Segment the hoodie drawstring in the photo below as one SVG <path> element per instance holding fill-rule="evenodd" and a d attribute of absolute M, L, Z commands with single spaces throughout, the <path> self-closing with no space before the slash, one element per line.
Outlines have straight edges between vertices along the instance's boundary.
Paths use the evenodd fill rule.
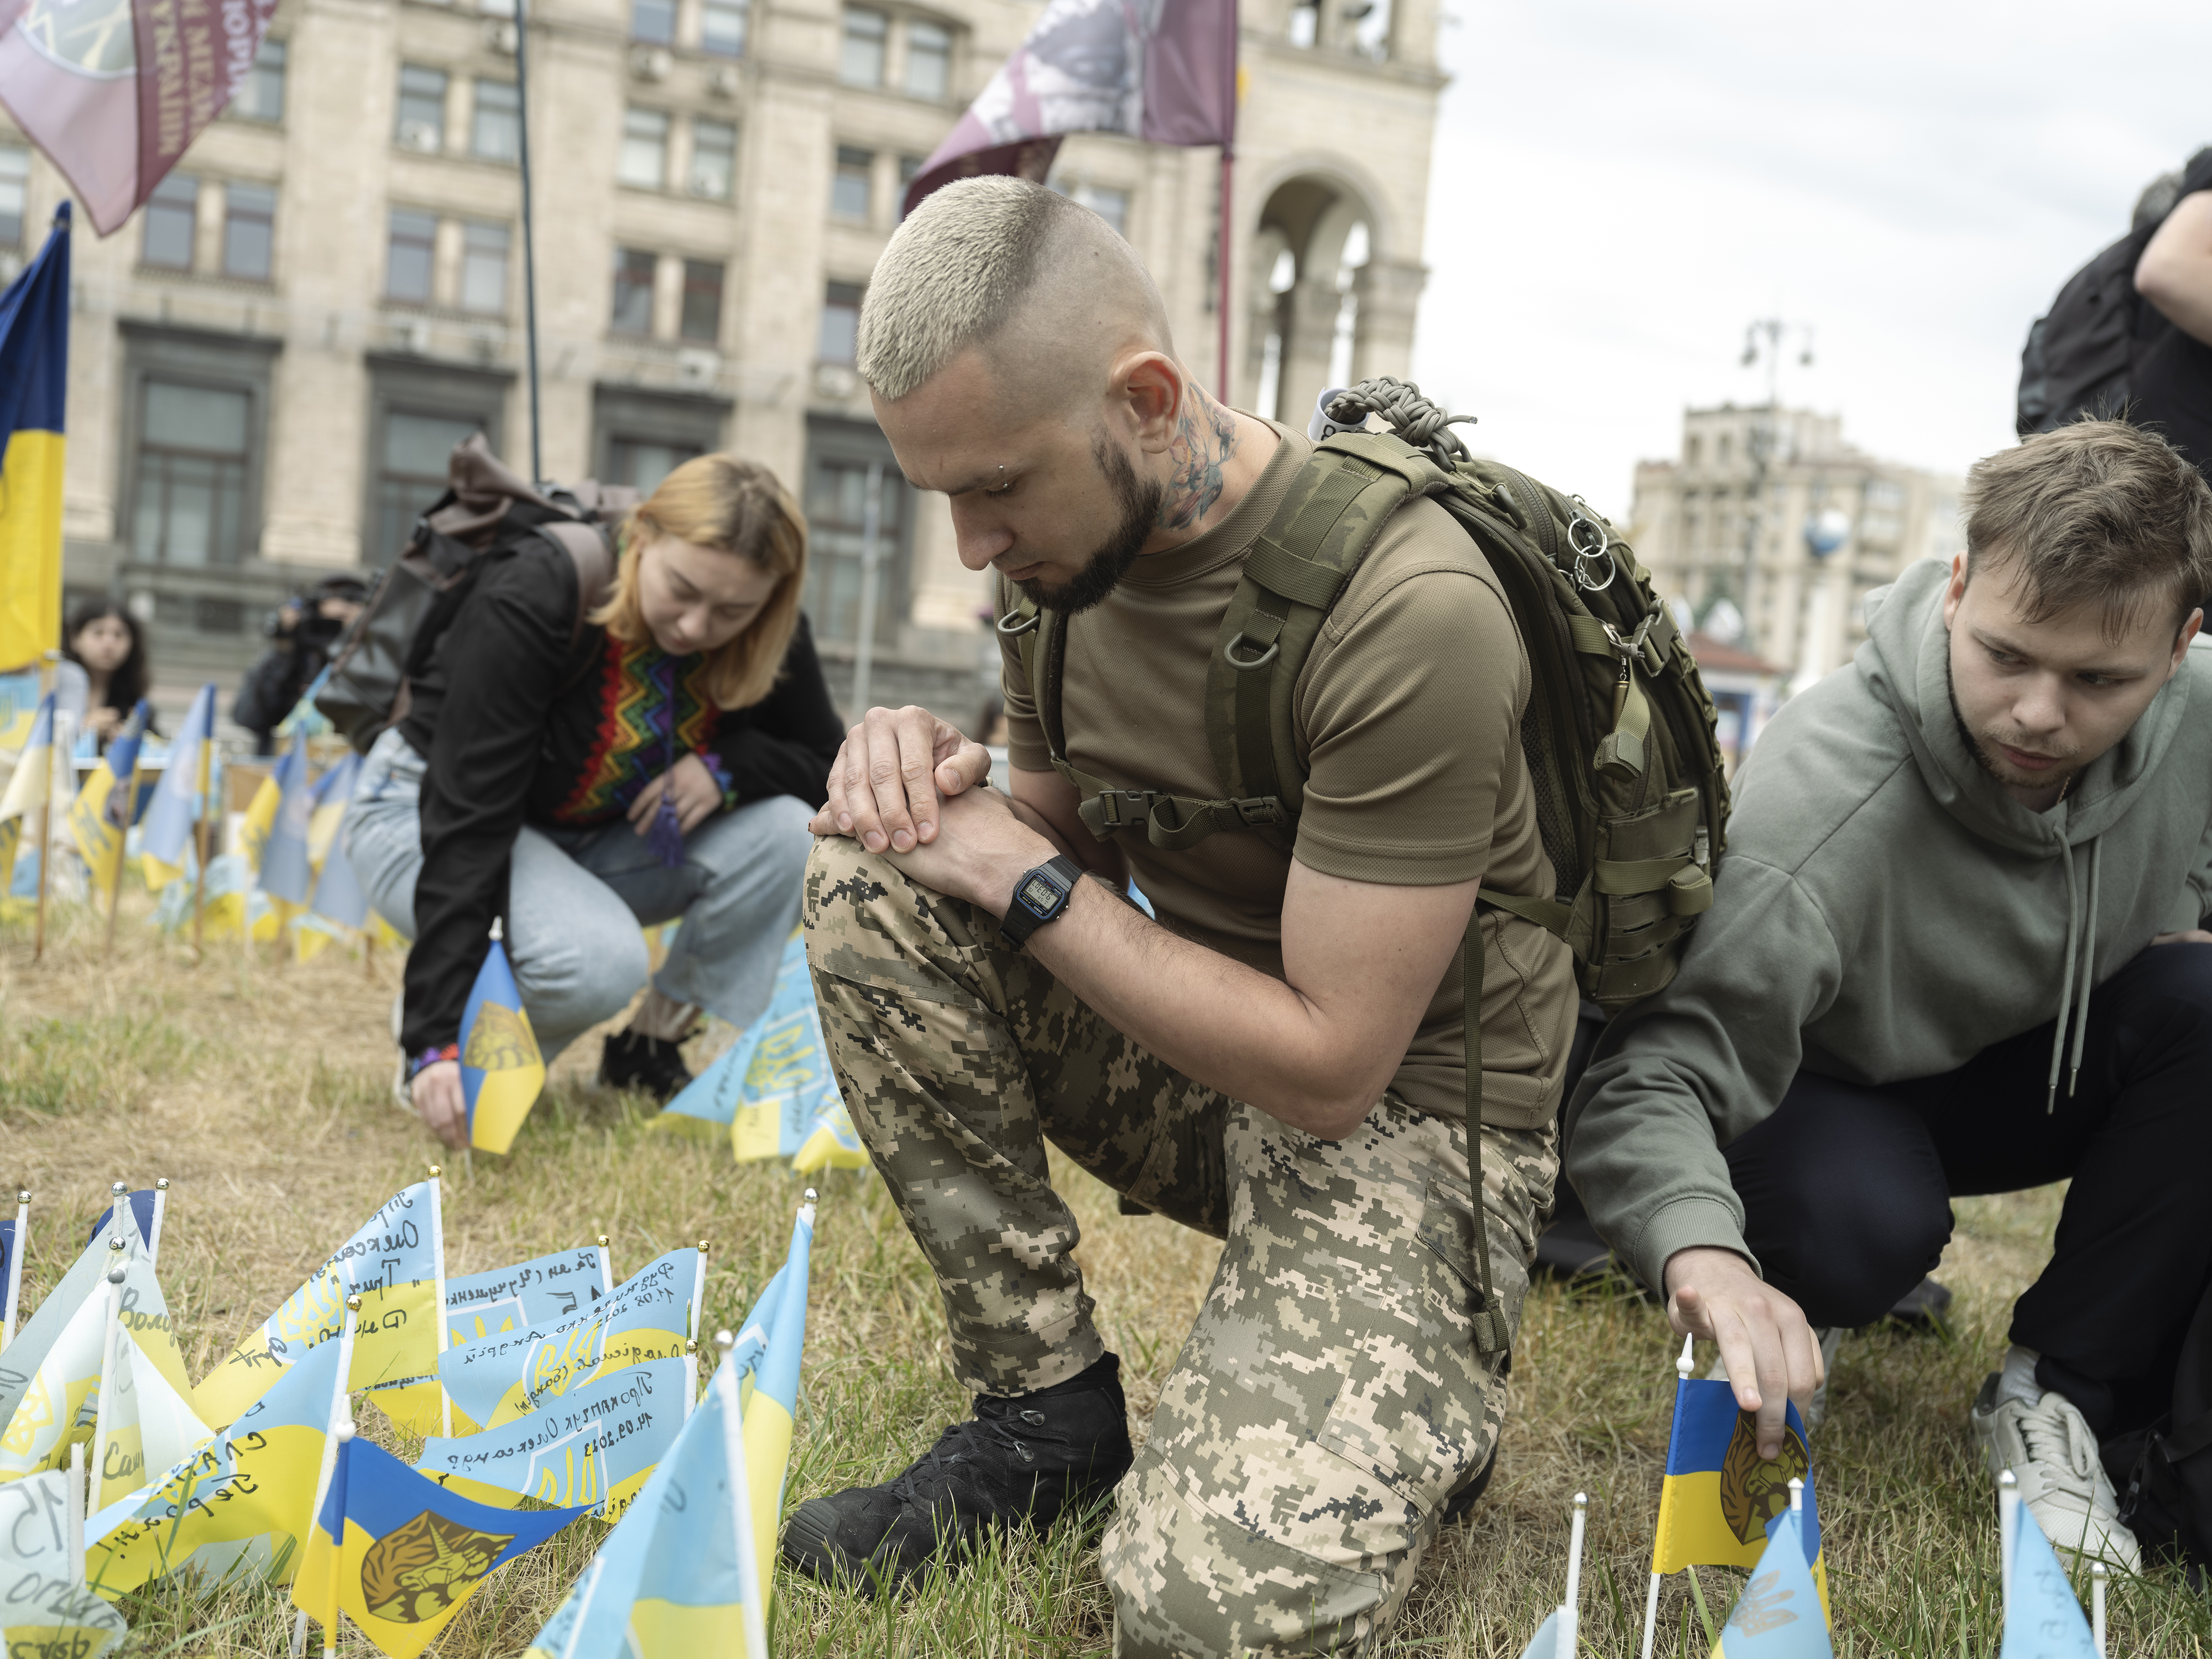
<path fill-rule="evenodd" d="M 2071 843 L 2062 836 L 2060 844 L 2068 890 L 2068 927 L 2060 1006 L 2057 1012 L 2049 1075 L 2045 1115 L 2054 1113 L 2060 1073 L 2067 1056 L 2069 1017 L 2072 1018 L 2073 1036 L 2068 1097 L 2073 1099 L 2085 1044 L 2089 1000 L 2094 983 L 2096 924 L 2100 882 L 2101 839 L 2092 839 L 2088 844 L 2088 867 L 2086 895 L 2078 890 Z"/>

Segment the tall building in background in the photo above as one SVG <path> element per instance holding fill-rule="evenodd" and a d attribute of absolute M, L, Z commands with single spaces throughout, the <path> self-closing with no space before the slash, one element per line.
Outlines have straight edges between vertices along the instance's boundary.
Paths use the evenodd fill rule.
<path fill-rule="evenodd" d="M 258 652 L 265 614 L 331 569 L 386 564 L 441 485 L 447 450 L 474 430 L 527 466 L 513 0 L 285 0 L 247 88 L 126 228 L 105 241 L 79 238 L 65 514 L 69 592 L 118 592 L 148 623 L 161 687 L 173 697 L 204 674 L 228 680 Z M 546 471 L 651 487 L 680 460 L 726 447 L 770 464 L 799 495 L 814 532 L 808 607 L 842 691 L 859 626 L 861 532 L 872 468 L 884 477 L 872 701 L 921 700 L 966 725 L 997 671 L 979 615 L 988 588 L 957 562 L 945 501 L 907 491 L 852 368 L 857 308 L 909 178 L 1042 9 L 1007 1 L 548 0 L 532 8 L 530 82 Z M 1436 100 L 1437 0 L 1247 0 L 1233 234 L 1235 403 L 1300 423 L 1324 384 L 1408 367 Z M 1157 276 L 1185 360 L 1210 380 L 1216 356 L 1219 196 L 1216 155 L 1085 135 L 1063 146 L 1054 183 L 1117 225 Z M 0 272 L 21 264 L 64 188 L 52 168 L 0 124 Z"/>
<path fill-rule="evenodd" d="M 1844 441 L 1839 417 L 1808 411 L 1724 406 L 1685 412 L 1680 459 L 1644 462 L 1636 470 L 1630 539 L 1662 597 L 1689 613 L 1698 630 L 1803 685 L 1843 665 L 1865 637 L 1863 599 L 1917 558 L 1949 557 L 1964 545 L 1958 515 L 1962 480 L 1875 459 Z"/>

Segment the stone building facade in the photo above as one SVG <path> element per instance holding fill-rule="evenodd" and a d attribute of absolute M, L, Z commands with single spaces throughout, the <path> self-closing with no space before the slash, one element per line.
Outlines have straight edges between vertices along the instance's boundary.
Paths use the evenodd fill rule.
<path fill-rule="evenodd" d="M 1846 662 L 1865 636 L 1863 599 L 1919 557 L 1950 557 L 1963 546 L 1958 511 L 1962 480 L 1875 459 L 1844 441 L 1839 417 L 1810 411 L 1726 405 L 1685 411 L 1680 459 L 1641 462 L 1636 471 L 1629 537 L 1660 592 L 1710 635 L 1789 673 L 1798 689 Z"/>
<path fill-rule="evenodd" d="M 114 591 L 148 622 L 163 702 L 210 675 L 229 683 L 259 649 L 262 619 L 288 595 L 333 570 L 386 564 L 440 486 L 447 450 L 472 430 L 526 466 L 528 444 L 514 0 L 284 0 L 250 86 L 137 216 L 106 241 L 79 230 L 70 384 L 65 578 L 71 597 Z M 872 480 L 881 488 L 872 701 L 921 700 L 967 723 L 996 671 L 979 616 L 988 588 L 957 562 L 944 501 L 907 491 L 850 367 L 856 307 L 911 175 L 1042 9 L 1000 0 L 549 0 L 530 11 L 528 75 L 545 474 L 650 485 L 681 459 L 723 447 L 769 463 L 801 496 L 815 534 L 808 605 L 843 695 L 859 625 L 862 540 Z M 1326 380 L 1407 368 L 1418 294 L 1435 100 L 1437 0 L 1246 0 L 1239 157 L 1232 197 L 1233 401 L 1300 423 Z M 1064 145 L 1053 182 L 1117 224 L 1160 280 L 1182 355 L 1211 384 L 1217 347 L 1218 154 L 1083 136 Z M 64 187 L 58 173 L 0 123 L 0 271 L 33 251 Z"/>

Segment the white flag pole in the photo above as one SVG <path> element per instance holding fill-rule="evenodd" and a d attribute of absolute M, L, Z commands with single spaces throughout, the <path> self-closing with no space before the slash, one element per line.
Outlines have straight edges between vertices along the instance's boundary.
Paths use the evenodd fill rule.
<path fill-rule="evenodd" d="M 147 1247 L 147 1256 L 149 1267 L 156 1263 L 170 1182 L 163 1176 L 155 1182 L 150 1237 Z"/>
<path fill-rule="evenodd" d="M 315 1494 L 309 1516 L 309 1530 L 319 1522 L 342 1439 L 350 1439 L 353 1431 L 349 1382 L 361 1297 L 349 1292 L 345 1300 L 346 1312 L 339 1340 L 337 1375 Z M 304 1607 L 296 1615 L 291 1645 L 291 1659 L 304 1659 L 308 1618 Z M 325 1651 L 335 1651 L 337 1633 L 334 1631 L 325 1632 Z M 346 1274 L 350 1285 L 352 1265 L 349 1260 Z M 300 1545 L 304 1552 L 307 1541 L 302 1539 Z"/>
<path fill-rule="evenodd" d="M 100 1468 L 105 1465 L 106 1431 L 111 1419 L 119 1364 L 117 1348 L 125 1272 L 124 1261 L 129 1247 L 121 1236 L 112 1236 L 109 1243 L 112 1265 L 106 1273 L 107 1316 L 102 1340 L 101 1369 L 98 1384 L 96 1412 L 93 1441 L 96 1454 L 90 1475 L 97 1490 Z"/>
<path fill-rule="evenodd" d="M 27 1243 L 27 1216 L 30 1194 L 27 1189 L 19 1189 L 17 1214 L 13 1244 L 8 1265 L 5 1294 L 4 1322 L 0 1322 L 0 1351 L 12 1341 L 19 1308 L 22 1258 Z"/>
<path fill-rule="evenodd" d="M 2091 1565 L 2093 1639 L 2097 1654 L 2103 1659 L 2106 1654 L 2106 1597 L 2109 1571 L 2104 1561 L 2095 1561 Z"/>
<path fill-rule="evenodd" d="M 1586 1493 L 1578 1492 L 1574 1496 L 1565 1594 L 1560 1613 L 1555 1651 L 1563 1659 L 1571 1659 L 1577 1650 L 1579 1589 L 1588 1501 Z"/>
<path fill-rule="evenodd" d="M 2017 1512 L 2020 1501 L 2017 1480 L 2012 1469 L 2008 1467 L 1998 1479 L 1998 1505 L 2000 1528 L 2000 1595 L 2001 1623 L 2008 1608 L 2010 1581 L 2017 1530 Z"/>
<path fill-rule="evenodd" d="M 753 1534 L 749 1474 L 745 1462 L 742 1419 L 734 1370 L 729 1360 L 735 1337 L 726 1330 L 715 1336 L 722 1356 L 711 1382 L 721 1402 L 727 1476 L 730 1481 L 741 1598 L 740 1619 L 749 1659 L 769 1659 L 757 1553 Z"/>
<path fill-rule="evenodd" d="M 1656 1570 L 1651 1573 L 1647 1597 L 1641 1653 L 1643 1659 L 1652 1659 L 1656 1640 L 1656 1620 L 1662 1574 Z M 1694 1338 L 1686 1335 L 1681 1351 L 1675 1365 L 1678 1377 L 1678 1395 L 1680 1383 L 1689 1380 L 1694 1370 Z"/>
<path fill-rule="evenodd" d="M 450 1323 L 447 1301 L 446 1253 L 442 1230 L 441 1167 L 434 1164 L 428 1168 L 431 1191 L 431 1222 L 434 1237 L 434 1305 L 437 1310 L 437 1336 L 434 1354 L 441 1358 L 447 1350 L 450 1335 Z M 452 1437 L 451 1401 L 444 1389 L 441 1370 L 434 1360 L 434 1370 L 441 1401 L 442 1436 Z"/>
<path fill-rule="evenodd" d="M 614 1286 L 611 1256 L 609 1235 L 603 1233 L 597 1236 L 597 1247 L 604 1294 L 611 1295 Z"/>
<path fill-rule="evenodd" d="M 70 1462 L 66 1508 L 67 1545 L 70 1559 L 70 1575 L 71 1583 L 82 1587 L 86 1582 L 85 1552 L 85 1520 L 86 1516 L 84 1443 L 73 1441 L 70 1447 Z"/>

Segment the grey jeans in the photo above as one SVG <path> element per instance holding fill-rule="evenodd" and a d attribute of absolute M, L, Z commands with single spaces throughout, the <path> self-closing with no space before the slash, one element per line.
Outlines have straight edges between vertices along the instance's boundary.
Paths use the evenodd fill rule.
<path fill-rule="evenodd" d="M 683 865 L 665 866 L 626 821 L 587 830 L 522 827 L 513 848 L 505 943 L 534 1032 L 548 1062 L 580 1033 L 623 1011 L 651 973 L 641 927 L 681 918 L 679 933 L 653 983 L 665 995 L 744 1027 L 766 1009 L 786 941 L 798 924 L 812 808 L 793 797 L 778 796 L 714 814 L 685 838 Z M 422 864 L 418 797 L 427 763 L 393 730 L 380 736 L 367 758 L 343 825 L 346 853 L 372 906 L 397 932 L 415 938 L 415 888 Z"/>

